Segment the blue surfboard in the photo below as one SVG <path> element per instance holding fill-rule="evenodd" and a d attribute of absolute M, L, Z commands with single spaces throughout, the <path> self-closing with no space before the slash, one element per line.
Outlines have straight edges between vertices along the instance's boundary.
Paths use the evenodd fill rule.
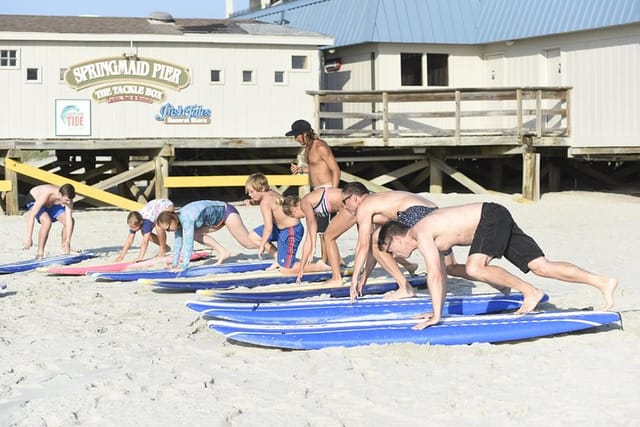
<path fill-rule="evenodd" d="M 287 303 L 267 303 L 261 304 L 237 303 L 222 301 L 190 301 L 185 303 L 187 307 L 209 317 L 237 322 L 264 324 L 299 324 L 344 322 L 351 321 L 408 319 L 425 312 L 429 312 L 433 310 L 431 298 L 427 296 L 398 300 L 388 300 L 378 296 L 359 299 L 352 304 L 348 298 L 304 301 Z M 443 315 L 468 315 L 492 313 L 520 308 L 524 297 L 519 293 L 508 296 L 496 293 L 460 296 L 447 296 L 443 308 Z M 546 294 L 542 301 L 549 300 Z"/>
<path fill-rule="evenodd" d="M 415 319 L 351 322 L 305 325 L 262 325 L 239 323 L 222 320 L 213 320 L 209 322 L 209 328 L 224 335 L 231 340 L 260 346 L 287 349 L 320 349 L 330 347 L 350 347 L 373 344 L 410 343 L 436 345 L 457 345 L 477 343 L 491 343 L 520 340 L 584 330 L 622 321 L 618 312 L 571 311 L 521 315 L 507 314 L 495 315 L 455 316 L 446 317 L 437 325 L 418 331 L 411 328 L 419 322 Z"/>
<path fill-rule="evenodd" d="M 142 279 L 147 279 L 156 280 L 182 278 L 198 277 L 213 274 L 237 273 L 264 270 L 273 264 L 269 261 L 260 261 L 258 262 L 243 262 L 214 265 L 207 265 L 192 267 L 185 270 L 176 272 L 164 269 L 142 270 L 137 270 L 117 272 L 103 272 L 87 273 L 91 276 L 101 280 L 110 281 L 134 281 Z"/>
<path fill-rule="evenodd" d="M 0 265 L 0 274 L 7 274 L 37 269 L 37 268 L 52 265 L 67 265 L 77 263 L 95 256 L 95 254 L 91 252 L 80 252 L 82 253 L 55 256 L 38 259 L 34 259 L 22 261 Z"/>
<path fill-rule="evenodd" d="M 177 280 L 155 280 L 150 284 L 157 288 L 185 291 L 191 291 L 207 289 L 226 289 L 240 287 L 252 288 L 260 286 L 295 283 L 297 279 L 297 275 L 285 275 L 276 270 L 260 272 L 248 275 L 236 274 L 231 274 L 223 276 L 211 277 L 197 279 Z M 302 275 L 302 282 L 315 282 L 329 280 L 332 276 L 332 271 L 322 271 L 324 272 L 306 273 Z"/>
<path fill-rule="evenodd" d="M 327 287 L 304 287 L 302 286 L 298 289 L 288 289 L 269 291 L 223 291 L 214 293 L 216 298 L 234 301 L 239 301 L 255 303 L 264 302 L 286 301 L 323 295 L 333 298 L 348 297 L 350 294 L 349 286 Z M 363 289 L 364 295 L 370 295 L 381 294 L 398 289 L 397 283 L 390 279 L 378 281 L 374 280 L 369 280 Z M 419 276 L 407 277 L 407 281 L 415 288 L 426 288 L 426 275 L 417 275 Z"/>

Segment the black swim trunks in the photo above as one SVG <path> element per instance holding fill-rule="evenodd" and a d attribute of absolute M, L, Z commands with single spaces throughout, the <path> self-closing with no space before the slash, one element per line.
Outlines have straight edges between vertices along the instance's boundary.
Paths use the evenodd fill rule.
<path fill-rule="evenodd" d="M 483 203 L 480 219 L 469 251 L 469 255 L 476 253 L 487 255 L 496 258 L 504 257 L 525 273 L 529 272 L 528 263 L 544 255 L 543 251 L 532 238 L 524 233 L 514 221 L 509 211 L 501 205 L 494 203 Z"/>

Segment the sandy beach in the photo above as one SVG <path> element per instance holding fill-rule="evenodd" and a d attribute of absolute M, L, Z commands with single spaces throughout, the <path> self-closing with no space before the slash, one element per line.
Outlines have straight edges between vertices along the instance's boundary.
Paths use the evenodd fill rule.
<path fill-rule="evenodd" d="M 589 270 L 619 278 L 615 309 L 622 312 L 624 328 L 538 339 L 514 343 L 461 346 L 379 345 L 311 351 L 284 351 L 233 344 L 206 328 L 206 321 L 183 305 L 197 296 L 187 293 L 159 293 L 140 283 L 97 282 L 91 277 L 55 277 L 36 271 L 0 276 L 0 330 L 0 426 L 258 426 L 361 426 L 365 425 L 564 426 L 640 426 L 640 267 L 637 260 L 640 237 L 640 198 L 627 195 L 581 192 L 546 193 L 538 203 L 523 202 L 510 195 L 425 195 L 443 207 L 474 201 L 495 201 L 508 207 L 521 228 L 537 240 L 549 259 L 570 261 Z M 126 237 L 126 212 L 115 209 L 89 209 L 75 211 L 76 227 L 71 247 L 99 253 L 99 262 L 114 261 Z M 530 274 L 526 278 L 551 296 L 538 310 L 601 307 L 603 298 L 594 288 L 538 278 Z M 36 256 L 21 249 L 27 222 L 25 216 L 0 216 L 3 238 L 1 264 Z M 255 253 L 244 251 L 224 229 L 214 235 L 236 254 L 233 259 L 256 259 Z M 451 293 L 493 292 L 488 285 L 451 279 Z M 357 235 L 353 228 L 338 241 L 344 258 L 350 264 Z M 247 227 L 257 226 L 262 221 L 257 207 L 238 206 Z M 55 225 L 46 249 L 49 255 L 58 254 L 60 246 L 60 225 Z M 464 261 L 468 248 L 455 248 L 456 257 Z M 521 272 L 500 259 L 498 263 L 521 276 Z M 139 236 L 129 257 L 136 254 Z M 422 263 L 416 252 L 411 260 Z"/>

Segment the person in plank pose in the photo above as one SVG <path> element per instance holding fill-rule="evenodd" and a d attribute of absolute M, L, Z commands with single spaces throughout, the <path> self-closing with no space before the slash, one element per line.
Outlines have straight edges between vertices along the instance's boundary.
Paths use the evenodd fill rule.
<path fill-rule="evenodd" d="M 321 188 L 331 188 L 336 189 L 339 187 L 341 171 L 330 146 L 325 141 L 320 138 L 312 128 L 310 123 L 301 119 L 292 123 L 291 128 L 285 135 L 294 137 L 295 141 L 302 145 L 303 149 L 299 157 L 299 163 L 291 163 L 291 170 L 292 174 L 301 174 L 308 173 L 310 190 L 315 190 Z M 328 254 L 326 248 L 325 237 L 325 232 L 334 213 L 330 213 L 327 215 L 317 215 L 316 221 L 317 227 L 317 234 L 320 240 L 322 259 L 325 263 L 329 262 Z"/>
<path fill-rule="evenodd" d="M 236 208 L 228 203 L 220 201 L 201 200 L 188 203 L 177 213 L 173 211 L 164 211 L 158 215 L 157 224 L 165 230 L 175 232 L 175 244 L 171 267 L 175 270 L 183 270 L 188 267 L 193 250 L 194 240 L 213 249 L 218 252 L 217 266 L 230 256 L 230 252 L 212 237 L 209 234 L 219 230 L 225 226 L 236 240 L 244 247 L 248 249 L 257 248 L 250 236 Z"/>
<path fill-rule="evenodd" d="M 370 194 L 369 190 L 362 184 L 358 182 L 350 182 L 343 189 L 343 202 L 347 211 L 355 216 L 358 227 L 358 239 L 355 253 L 353 274 L 350 293 L 352 301 L 362 294 L 362 290 L 368 276 L 375 266 L 376 260 L 386 270 L 399 285 L 398 290 L 386 296 L 390 299 L 413 297 L 416 293 L 396 264 L 401 264 L 413 275 L 419 266 L 410 262 L 404 257 L 394 257 L 383 251 L 379 251 L 376 245 L 372 244 L 376 240 L 380 225 L 392 220 L 398 220 L 411 226 L 437 208 L 435 203 L 417 194 L 401 191 L 393 191 Z M 451 275 L 466 278 L 464 266 L 456 263 L 453 253 L 450 251 L 446 254 L 447 270 Z"/>
<path fill-rule="evenodd" d="M 293 274 L 301 267 L 295 257 L 296 252 L 304 234 L 303 226 L 298 219 L 286 215 L 283 210 L 284 199 L 279 193 L 271 189 L 266 176 L 261 173 L 254 173 L 248 177 L 245 187 L 246 192 L 253 202 L 259 205 L 263 220 L 263 225 L 256 227 L 250 234 L 252 240 L 258 248 L 258 254 L 260 258 L 265 251 L 276 259 L 271 269 L 279 268 L 284 274 Z M 321 260 L 315 263 L 302 265 L 302 272 L 313 272 L 329 270 L 329 266 Z M 278 242 L 275 246 L 271 242 Z"/>
<path fill-rule="evenodd" d="M 548 260 L 537 243 L 520 229 L 507 209 L 502 205 L 486 202 L 437 209 L 411 227 L 392 220 L 381 227 L 377 243 L 378 249 L 394 256 L 409 256 L 416 248 L 423 257 L 429 274 L 429 289 L 433 304 L 433 312 L 422 314 L 424 321 L 416 325 L 414 329 L 422 329 L 440 322 L 447 284 L 444 262 L 444 253 L 454 246 L 470 246 L 466 264 L 466 274 L 473 280 L 478 280 L 495 285 L 500 285 L 519 290 L 524 296 L 523 304 L 516 313 L 523 314 L 533 311 L 545 293 L 499 266 L 490 265 L 492 260 L 503 256 L 524 273 L 531 271 L 537 276 L 590 285 L 600 290 L 604 299 L 604 310 L 613 308 L 613 296 L 618 283 L 617 279 L 594 274 L 568 262 Z"/>
<path fill-rule="evenodd" d="M 67 183 L 59 187 L 51 184 L 45 184 L 36 186 L 31 188 L 26 206 L 29 212 L 28 219 L 27 231 L 23 246 L 23 249 L 30 249 L 33 244 L 32 236 L 36 220 L 41 225 L 38 235 L 37 259 L 43 258 L 45 248 L 52 225 L 55 221 L 62 224 L 62 254 L 71 254 L 71 239 L 74 227 L 74 219 L 72 215 L 73 205 L 73 200 L 75 197 L 75 189 L 72 185 Z"/>
<path fill-rule="evenodd" d="M 159 246 L 158 258 L 165 256 L 167 251 L 166 238 L 166 231 L 161 227 L 156 224 L 157 218 L 161 212 L 174 210 L 174 206 L 171 200 L 161 198 L 149 201 L 140 211 L 130 211 L 127 217 L 127 222 L 129 229 L 128 238 L 115 261 L 122 261 L 133 243 L 137 232 L 140 231 L 142 235 L 142 239 L 139 252 L 134 262 L 141 261 L 144 257 L 150 241 Z"/>
<path fill-rule="evenodd" d="M 286 215 L 299 219 L 305 218 L 307 229 L 307 233 L 304 239 L 300 264 L 305 266 L 312 260 L 316 245 L 316 236 L 319 230 L 318 219 L 326 219 L 331 215 L 333 216 L 325 229 L 324 238 L 325 247 L 328 263 L 332 271 L 332 277 L 323 284 L 333 286 L 340 286 L 344 284 L 340 268 L 342 263 L 336 239 L 356 223 L 355 217 L 346 210 L 342 201 L 343 197 L 342 189 L 336 188 L 319 188 L 307 194 L 301 199 L 297 196 L 286 196 L 282 208 Z M 298 282 L 300 282 L 303 273 L 302 269 L 298 269 Z"/>

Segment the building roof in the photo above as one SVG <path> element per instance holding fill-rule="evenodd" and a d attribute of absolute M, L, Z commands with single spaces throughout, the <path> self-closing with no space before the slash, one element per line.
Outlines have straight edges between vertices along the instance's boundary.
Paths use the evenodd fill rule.
<path fill-rule="evenodd" d="M 323 39 L 321 43 L 326 43 L 327 36 L 304 30 L 250 20 L 206 19 L 174 19 L 167 13 L 153 12 L 148 18 L 128 17 L 59 16 L 15 15 L 0 15 L 0 33 L 31 33 L 99 35 L 103 34 L 118 35 L 182 36 L 193 35 L 244 35 L 287 36 L 291 37 L 300 36 L 308 38 L 319 37 Z"/>
<path fill-rule="evenodd" d="M 253 19 L 331 35 L 335 38 L 335 47 L 372 42 L 457 44 L 482 44 L 587 30 L 636 23 L 640 22 L 640 0 L 357 0 L 291 0 L 265 9 L 235 14 L 234 18 Z"/>

